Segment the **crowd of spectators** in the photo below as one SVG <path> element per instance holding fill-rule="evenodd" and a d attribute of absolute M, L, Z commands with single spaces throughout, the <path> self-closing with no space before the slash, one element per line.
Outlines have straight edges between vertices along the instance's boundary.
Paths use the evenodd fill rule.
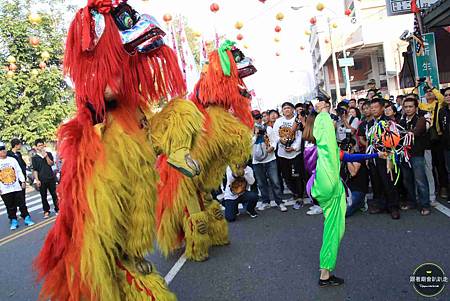
<path fill-rule="evenodd" d="M 347 207 L 347 217 L 358 211 L 368 211 L 371 215 L 386 212 L 394 219 L 400 219 L 400 211 L 415 209 L 423 216 L 430 215 L 431 207 L 438 205 L 438 200 L 449 203 L 448 192 L 448 173 L 450 169 L 450 87 L 442 90 L 433 87 L 429 79 L 422 83 L 426 102 L 421 102 L 418 95 L 413 93 L 385 99 L 377 88 L 371 86 L 365 98 L 345 100 L 333 107 L 327 97 L 321 98 L 331 106 L 329 112 L 335 124 L 337 141 L 342 153 L 367 153 L 379 149 L 373 136 L 374 128 L 381 124 L 400 129 L 405 139 L 409 139 L 409 144 L 396 153 L 395 148 L 381 150 L 388 155 L 360 162 L 341 162 L 341 178 L 348 190 Z M 287 212 L 287 202 L 293 203 L 293 209 L 299 209 L 304 206 L 311 206 L 307 212 L 308 216 L 322 213 L 320 206 L 305 193 L 305 185 L 310 176 L 305 170 L 304 155 L 305 142 L 302 138 L 302 133 L 309 115 L 315 114 L 313 104 L 309 102 L 293 104 L 285 101 L 281 107 L 281 112 L 275 109 L 264 111 L 254 110 L 253 156 L 245 170 L 246 175 L 251 174 L 252 182 L 248 183 L 248 191 L 252 190 L 253 182 L 253 194 L 242 197 L 236 194 L 232 203 L 236 211 L 238 203 L 251 204 L 249 216 L 257 217 L 254 207 L 259 197 L 260 205 L 256 208 L 261 211 L 271 208 L 270 202 L 275 201 L 276 207 L 282 212 Z M 239 176 L 230 171 L 228 175 L 228 186 Z M 230 202 L 228 195 L 222 203 Z M 234 214 L 229 220 L 235 220 Z"/>

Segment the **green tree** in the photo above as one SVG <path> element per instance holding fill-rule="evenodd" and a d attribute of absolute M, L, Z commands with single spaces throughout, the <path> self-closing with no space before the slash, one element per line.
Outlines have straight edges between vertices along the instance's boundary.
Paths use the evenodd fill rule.
<path fill-rule="evenodd" d="M 61 68 L 64 48 L 64 39 L 66 32 L 64 28 L 62 10 L 62 0 L 47 1 L 53 8 L 45 13 L 38 13 L 42 20 L 32 23 L 28 18 L 33 4 L 46 2 L 42 1 L 33 3 L 29 0 L 0 0 L 0 66 L 4 65 L 0 72 L 0 139 L 6 142 L 15 137 L 21 138 L 28 143 L 32 143 L 35 139 L 40 138 L 54 141 L 56 137 L 56 131 L 60 123 L 70 115 L 74 108 L 71 91 L 64 79 Z M 13 64 L 7 61 L 13 58 L 17 61 Z M 30 38 L 35 38 L 33 46 Z"/>

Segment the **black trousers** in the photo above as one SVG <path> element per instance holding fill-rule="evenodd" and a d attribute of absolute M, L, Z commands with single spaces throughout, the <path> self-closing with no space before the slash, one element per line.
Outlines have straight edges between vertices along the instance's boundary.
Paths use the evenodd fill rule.
<path fill-rule="evenodd" d="M 22 191 L 17 191 L 5 194 L 1 196 L 2 199 L 7 209 L 8 218 L 11 219 L 17 219 L 17 208 L 18 206 L 21 213 L 21 217 L 24 218 L 28 216 L 29 214 L 27 208 L 23 191 L 21 190 Z"/>
<path fill-rule="evenodd" d="M 39 189 L 41 197 L 44 212 L 50 212 L 50 206 L 47 200 L 47 190 L 49 191 L 52 197 L 54 206 L 55 212 L 59 211 L 57 194 L 56 193 L 56 180 L 51 180 L 49 181 L 41 182 L 41 185 Z"/>
<path fill-rule="evenodd" d="M 399 195 L 397 189 L 394 184 L 396 177 L 394 172 L 392 181 L 391 176 L 387 172 L 386 160 L 378 158 L 375 161 L 375 165 L 373 160 L 369 161 L 370 174 L 371 180 L 374 196 L 373 205 L 381 209 L 387 209 L 391 211 L 399 209 Z"/>
<path fill-rule="evenodd" d="M 432 164 L 434 169 L 435 169 L 437 176 L 438 187 L 436 187 L 436 192 L 439 192 L 439 188 L 448 188 L 448 173 L 446 167 L 446 162 L 445 158 L 446 154 L 446 145 L 441 138 L 441 141 L 431 144 Z"/>
<path fill-rule="evenodd" d="M 294 198 L 302 198 L 305 190 L 304 178 L 305 172 L 303 160 L 303 154 L 299 154 L 298 156 L 292 159 L 287 159 L 279 156 L 279 166 L 281 173 L 282 178 L 284 179 L 288 187 L 292 192 L 294 194 Z"/>

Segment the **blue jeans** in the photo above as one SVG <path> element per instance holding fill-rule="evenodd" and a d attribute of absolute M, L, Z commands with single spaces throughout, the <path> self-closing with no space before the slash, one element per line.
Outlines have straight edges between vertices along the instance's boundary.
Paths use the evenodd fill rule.
<path fill-rule="evenodd" d="M 235 221 L 237 213 L 239 212 L 238 205 L 239 203 L 246 204 L 246 211 L 250 212 L 251 213 L 256 213 L 255 209 L 257 202 L 258 198 L 257 194 L 251 191 L 246 191 L 236 199 L 234 200 L 225 199 L 223 202 L 223 206 L 225 207 L 225 217 L 227 221 L 231 222 Z"/>
<path fill-rule="evenodd" d="M 403 183 L 407 191 L 408 196 L 408 200 L 412 205 L 416 206 L 417 201 L 416 189 L 418 196 L 418 203 L 420 208 L 430 208 L 430 202 L 428 180 L 426 176 L 425 165 L 425 157 L 412 157 L 410 160 L 411 167 L 409 167 L 407 163 L 402 163 L 401 168 L 403 175 Z"/>
<path fill-rule="evenodd" d="M 364 204 L 366 193 L 358 191 L 352 191 L 352 202 L 349 206 L 347 203 L 347 206 L 346 217 L 353 215 L 355 211 L 356 211 L 361 208 Z"/>
<path fill-rule="evenodd" d="M 276 160 L 265 163 L 253 164 L 253 169 L 257 184 L 259 189 L 261 193 L 261 199 L 263 203 L 270 203 L 270 199 L 269 188 L 271 187 L 276 204 L 281 204 L 282 200 L 282 192 L 278 172 Z M 269 187 L 268 179 L 270 180 L 270 186 Z"/>

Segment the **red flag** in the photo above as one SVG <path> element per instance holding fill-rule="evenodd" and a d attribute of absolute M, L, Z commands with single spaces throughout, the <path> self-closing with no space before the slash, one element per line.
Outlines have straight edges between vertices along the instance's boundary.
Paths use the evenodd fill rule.
<path fill-rule="evenodd" d="M 420 11 L 420 9 L 417 5 L 416 0 L 411 0 L 411 12 L 414 13 L 419 13 Z"/>

